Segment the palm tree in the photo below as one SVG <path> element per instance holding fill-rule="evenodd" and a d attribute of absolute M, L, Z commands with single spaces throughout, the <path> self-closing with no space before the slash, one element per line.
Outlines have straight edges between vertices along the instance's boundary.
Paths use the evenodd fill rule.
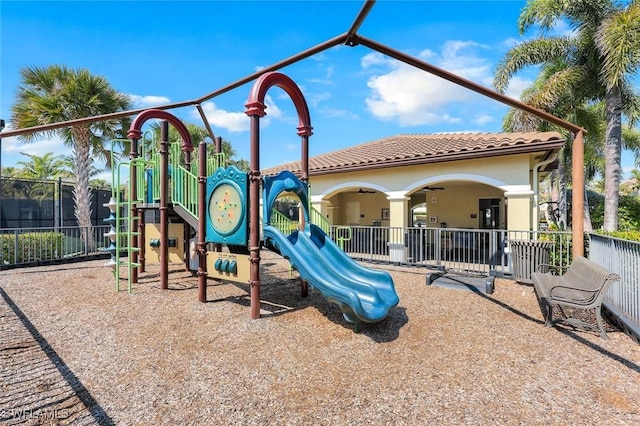
<path fill-rule="evenodd" d="M 67 121 L 131 109 L 129 97 L 114 90 L 105 78 L 93 75 L 86 69 L 73 70 L 61 65 L 53 65 L 45 68 L 35 67 L 28 67 L 21 70 L 22 83 L 18 90 L 16 102 L 12 107 L 12 120 L 16 127 L 21 128 Z M 39 138 L 55 135 L 61 138 L 65 144 L 73 148 L 73 160 L 76 183 L 74 191 L 75 215 L 81 227 L 91 227 L 91 194 L 89 188 L 89 177 L 92 158 L 104 159 L 108 163 L 110 158 L 103 142 L 119 136 L 119 131 L 126 131 L 126 123 L 121 120 L 107 120 L 90 124 L 81 124 L 46 132 L 18 136 L 23 142 L 31 142 Z"/>
<path fill-rule="evenodd" d="M 14 166 L 8 166 L 6 167 L 2 167 L 2 175 L 1 173 L 2 178 L 15 178 L 20 177 L 21 173 L 22 173 L 22 169 Z"/>
<path fill-rule="evenodd" d="M 73 173 L 74 167 L 75 169 L 74 155 L 68 155 L 66 156 L 62 156 L 61 159 L 62 165 L 64 169 L 63 174 L 62 172 L 61 177 L 66 178 L 70 178 L 70 180 L 75 181 L 75 178 Z M 93 181 L 96 176 L 100 175 L 104 171 L 109 170 L 105 167 L 104 169 L 98 169 L 95 164 L 96 162 L 94 158 L 90 158 L 89 173 L 88 171 L 90 181 Z M 95 186 L 94 184 L 89 186 Z"/>
<path fill-rule="evenodd" d="M 566 63 L 550 76 L 549 81 L 553 81 L 560 92 L 569 95 L 576 105 L 602 100 L 605 105 L 606 121 L 605 144 L 605 230 L 612 231 L 617 229 L 620 179 L 621 175 L 622 117 L 623 113 L 632 126 L 639 116 L 640 102 L 629 81 L 640 63 L 640 3 L 636 0 L 621 6 L 612 0 L 529 0 L 519 18 L 519 28 L 521 35 L 538 23 L 543 30 L 549 30 L 558 19 L 566 19 L 574 31 L 573 35 L 564 37 L 542 37 L 521 43 L 510 50 L 497 68 L 493 85 L 503 93 L 511 77 L 526 66 L 562 62 Z"/>
<path fill-rule="evenodd" d="M 629 190 L 631 195 L 639 196 L 640 194 L 640 171 L 639 169 L 635 169 L 630 172 L 631 176 L 629 180 L 628 181 Z"/>
<path fill-rule="evenodd" d="M 21 176 L 24 177 L 34 179 L 53 179 L 59 177 L 68 175 L 65 162 L 61 156 L 57 156 L 52 153 L 47 153 L 42 156 L 34 155 L 21 152 L 20 154 L 29 158 L 29 161 L 18 161 L 17 164 L 23 167 L 22 168 Z"/>
<path fill-rule="evenodd" d="M 543 64 L 537 78 L 531 86 L 523 91 L 521 98 L 524 102 L 539 109 L 545 110 L 565 120 L 574 122 L 587 130 L 585 138 L 585 171 L 587 179 L 592 179 L 601 169 L 602 150 L 600 148 L 604 139 L 604 110 L 601 102 L 593 104 L 583 103 L 578 103 L 571 87 L 566 80 L 558 78 L 558 75 L 566 75 L 570 64 L 563 60 L 554 60 Z M 558 169 L 552 172 L 550 177 L 552 186 L 550 194 L 553 205 L 557 206 L 556 225 L 561 229 L 566 229 L 567 223 L 567 211 L 566 188 L 571 182 L 571 134 L 565 129 L 516 109 L 510 109 L 504 119 L 503 124 L 504 131 L 556 131 L 562 134 L 567 142 L 561 151 L 558 160 Z M 587 203 L 585 203 L 583 213 L 585 230 L 591 231 L 591 220 Z M 585 200 L 587 195 L 585 190 Z"/>
<path fill-rule="evenodd" d="M 192 163 L 192 171 L 196 170 L 193 166 L 197 164 L 197 152 L 199 143 L 209 138 L 209 134 L 206 128 L 192 123 L 185 123 L 185 126 L 189 132 L 194 149 Z M 223 139 L 222 144 L 222 151 L 225 155 L 227 165 L 233 165 L 241 170 L 249 170 L 249 165 L 247 160 L 243 159 L 235 159 L 237 153 L 229 141 Z M 153 142 L 145 149 L 150 150 L 157 150 L 160 139 L 160 132 L 161 128 L 159 122 L 155 122 L 150 125 L 153 135 Z M 176 129 L 171 126 L 169 128 L 169 143 L 179 142 L 181 137 Z M 211 155 L 215 153 L 215 147 L 212 143 L 207 145 L 207 154 Z"/>

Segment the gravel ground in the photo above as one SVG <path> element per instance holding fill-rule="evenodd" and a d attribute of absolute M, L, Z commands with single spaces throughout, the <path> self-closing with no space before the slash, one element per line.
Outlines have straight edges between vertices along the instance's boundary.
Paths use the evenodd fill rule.
<path fill-rule="evenodd" d="M 262 319 L 250 320 L 248 286 L 209 280 L 207 304 L 197 302 L 197 280 L 179 265 L 170 265 L 170 290 L 159 290 L 158 265 L 150 265 L 131 294 L 115 291 L 114 277 L 101 261 L 0 271 L 0 424 L 200 425 L 209 424 L 289 425 L 556 424 L 640 424 L 640 345 L 609 325 L 609 340 L 603 340 L 594 333 L 561 327 L 545 328 L 532 288 L 507 280 L 497 280 L 492 296 L 425 285 L 424 271 L 389 267 L 401 301 L 381 323 L 363 325 L 361 333 L 354 333 L 337 308 L 312 291 L 307 298 L 300 297 L 299 280 L 283 259 L 263 250 L 261 303 Z"/>

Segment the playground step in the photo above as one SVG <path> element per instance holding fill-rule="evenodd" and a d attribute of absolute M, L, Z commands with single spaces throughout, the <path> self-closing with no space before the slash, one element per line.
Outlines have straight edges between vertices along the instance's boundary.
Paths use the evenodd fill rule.
<path fill-rule="evenodd" d="M 159 209 L 160 207 L 160 203 L 156 203 L 142 203 L 137 205 L 137 208 L 142 210 L 153 209 Z"/>
<path fill-rule="evenodd" d="M 198 219 L 191 214 L 188 210 L 181 206 L 177 204 L 174 204 L 173 207 L 174 211 L 194 229 L 198 229 Z"/>

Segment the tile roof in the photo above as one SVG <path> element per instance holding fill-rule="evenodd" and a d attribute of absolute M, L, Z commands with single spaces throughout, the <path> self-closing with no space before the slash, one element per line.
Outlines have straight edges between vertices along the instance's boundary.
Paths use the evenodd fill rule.
<path fill-rule="evenodd" d="M 546 151 L 557 151 L 563 146 L 564 140 L 561 134 L 556 132 L 523 132 L 521 133 L 452 133 L 430 134 L 403 134 L 392 136 L 309 158 L 309 175 L 316 175 L 372 169 L 394 167 L 495 156 Z M 299 174 L 301 167 L 300 160 L 267 169 L 261 172 L 266 175 L 275 174 L 285 169 Z M 312 137 L 310 143 L 314 143 Z"/>

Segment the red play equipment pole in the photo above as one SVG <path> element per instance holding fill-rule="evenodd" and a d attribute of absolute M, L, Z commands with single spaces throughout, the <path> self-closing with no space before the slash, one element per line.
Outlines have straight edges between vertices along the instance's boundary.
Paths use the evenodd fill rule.
<path fill-rule="evenodd" d="M 286 75 L 276 72 L 269 72 L 262 75 L 253 86 L 248 99 L 245 112 L 251 119 L 251 134 L 250 167 L 249 178 L 250 182 L 249 193 L 249 215 L 250 235 L 249 240 L 250 262 L 250 277 L 249 282 L 251 289 L 251 319 L 257 319 L 260 315 L 260 277 L 259 273 L 260 261 L 260 248 L 259 233 L 260 216 L 259 207 L 261 174 L 259 156 L 260 152 L 259 119 L 266 115 L 264 100 L 268 89 L 273 86 L 277 86 L 283 89 L 291 98 L 298 114 L 299 124 L 297 128 L 297 134 L 301 136 L 302 142 L 302 175 L 305 181 L 308 177 L 308 137 L 313 134 L 308 107 L 304 97 L 298 86 Z"/>
<path fill-rule="evenodd" d="M 198 300 L 201 302 L 206 302 L 207 294 L 206 282 L 207 278 L 207 274 L 206 255 L 207 251 L 206 242 L 206 206 L 207 161 L 206 142 L 200 141 L 198 149 L 198 212 L 198 233 L 197 250 L 199 262 L 198 271 Z"/>
<path fill-rule="evenodd" d="M 169 159 L 168 160 L 169 152 L 168 146 L 169 132 L 169 123 L 165 118 L 161 122 L 160 161 L 160 204 L 159 208 L 160 218 L 160 289 L 164 290 L 168 289 L 168 210 L 168 184 L 169 175 L 168 171 Z"/>

